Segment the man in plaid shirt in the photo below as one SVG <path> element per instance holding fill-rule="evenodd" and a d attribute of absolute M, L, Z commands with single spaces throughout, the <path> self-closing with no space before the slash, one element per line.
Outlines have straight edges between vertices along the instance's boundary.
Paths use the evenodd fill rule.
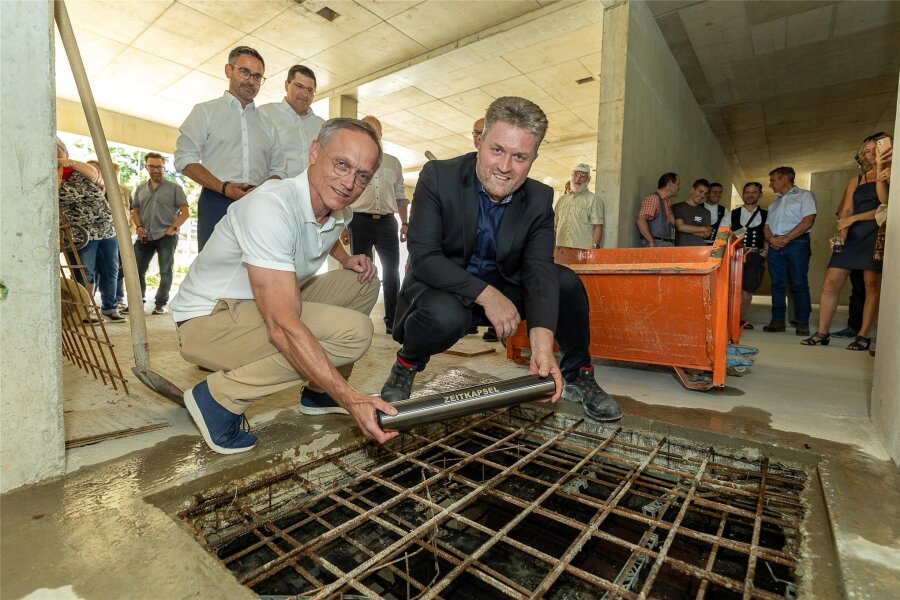
<path fill-rule="evenodd" d="M 680 177 L 675 173 L 664 173 L 659 179 L 657 191 L 649 195 L 643 199 L 636 223 L 642 237 L 641 243 L 642 247 L 658 247 L 674 245 L 672 232 L 675 220 L 672 210 L 671 200 L 678 192 L 680 188 Z"/>

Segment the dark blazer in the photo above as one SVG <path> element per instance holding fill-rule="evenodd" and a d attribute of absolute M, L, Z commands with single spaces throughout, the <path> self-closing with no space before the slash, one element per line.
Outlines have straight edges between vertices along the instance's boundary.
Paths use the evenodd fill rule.
<path fill-rule="evenodd" d="M 403 342 L 405 318 L 419 295 L 431 287 L 456 295 L 465 306 L 471 306 L 488 284 L 465 270 L 474 250 L 480 203 L 479 196 L 480 183 L 475 174 L 476 156 L 474 152 L 453 159 L 428 161 L 422 170 L 413 196 L 408 237 L 409 263 L 400 293 L 394 328 L 394 339 Z M 497 244 L 497 266 L 504 283 L 522 287 L 528 328 L 539 326 L 555 331 L 557 322 L 559 287 L 557 269 L 553 261 L 554 227 L 552 206 L 553 192 L 550 187 L 528 178 L 514 193 L 500 223 Z"/>

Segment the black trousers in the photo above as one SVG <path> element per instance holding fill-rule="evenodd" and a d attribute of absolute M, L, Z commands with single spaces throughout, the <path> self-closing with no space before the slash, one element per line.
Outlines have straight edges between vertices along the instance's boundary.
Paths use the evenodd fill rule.
<path fill-rule="evenodd" d="M 383 271 L 380 275 L 382 279 L 385 311 L 384 322 L 387 326 L 393 326 L 400 285 L 399 274 L 400 253 L 399 248 L 399 225 L 394 215 L 386 215 L 377 220 L 366 214 L 356 213 L 348 227 L 351 241 L 351 251 L 352 255 L 363 254 L 373 259 L 373 247 L 378 253 L 382 266 Z"/>
<path fill-rule="evenodd" d="M 466 335 L 466 330 L 472 325 L 490 325 L 482 308 L 477 305 L 468 306 L 456 295 L 433 288 L 420 295 L 410 309 L 404 325 L 404 342 L 397 356 L 423 370 L 432 355 L 445 351 Z M 560 369 L 565 380 L 570 381 L 575 379 L 580 368 L 590 364 L 589 344 L 590 340 L 589 303 L 583 284 L 573 271 L 558 264 L 560 287 L 558 317 L 555 338 L 561 352 Z M 502 285 L 498 287 L 516 307 L 521 315 L 525 315 L 524 290 L 520 286 Z"/>
<path fill-rule="evenodd" d="M 864 270 L 851 270 L 849 277 L 851 284 L 851 292 L 849 300 L 849 310 L 848 327 L 854 331 L 858 331 L 862 328 L 863 312 L 866 296 L 864 274 Z"/>

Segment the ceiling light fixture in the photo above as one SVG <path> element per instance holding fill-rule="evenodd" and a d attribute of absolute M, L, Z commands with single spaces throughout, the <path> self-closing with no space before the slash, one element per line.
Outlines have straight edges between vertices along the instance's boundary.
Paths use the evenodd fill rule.
<path fill-rule="evenodd" d="M 594 77 L 593 76 L 589 76 L 581 79 L 576 80 L 577 85 L 582 85 L 591 82 L 595 81 Z"/>
<path fill-rule="evenodd" d="M 315 12 L 319 15 L 330 22 L 332 22 L 341 15 L 333 10 L 327 7 L 323 7 L 323 8 Z"/>

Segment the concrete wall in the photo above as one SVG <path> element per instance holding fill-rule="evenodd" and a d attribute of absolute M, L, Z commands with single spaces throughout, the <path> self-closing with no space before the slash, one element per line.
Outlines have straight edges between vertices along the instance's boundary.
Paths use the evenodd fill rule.
<path fill-rule="evenodd" d="M 656 190 L 658 177 L 665 172 L 674 171 L 682 177 L 682 190 L 678 199 L 684 199 L 693 180 L 701 177 L 722 182 L 728 190 L 732 184 L 732 165 L 722 150 L 647 6 L 642 2 L 628 2 L 608 8 L 604 12 L 597 170 L 598 193 L 604 198 L 618 198 L 619 202 L 607 202 L 607 225 L 604 242 L 605 247 L 639 246 L 639 234 L 634 223 L 642 198 Z"/>
<path fill-rule="evenodd" d="M 169 153 L 173 153 L 179 132 L 177 128 L 103 109 L 97 109 L 108 141 Z M 56 97 L 57 123 L 58 130 L 90 137 L 90 133 L 81 103 Z"/>
<path fill-rule="evenodd" d="M 900 464 L 900 200 L 897 195 L 900 188 L 900 162 L 893 165 L 886 241 L 878 325 L 877 352 L 870 412 L 872 421 L 888 452 L 896 464 Z M 898 105 L 896 124 L 900 124 L 900 105 Z M 894 139 L 898 140 L 899 130 L 895 124 Z"/>
<path fill-rule="evenodd" d="M 7 298 L 0 301 L 0 330 L 2 337 L 0 365 L 0 493 L 65 471 L 62 394 L 58 225 L 58 204 L 56 196 L 55 124 L 52 1 L 4 0 L 0 6 L 0 89 L 4 90 L 0 112 L 0 159 L 3 165 L 0 180 L 0 276 Z"/>
<path fill-rule="evenodd" d="M 837 230 L 835 215 L 850 178 L 859 174 L 857 169 L 836 171 L 811 173 L 809 189 L 815 193 L 817 201 L 817 214 L 815 226 L 811 237 L 812 253 L 809 270 L 809 278 L 811 297 L 814 304 L 819 303 L 825 274 L 831 255 L 829 240 Z M 849 300 L 851 286 L 848 281 L 841 293 L 840 302 L 845 305 Z M 832 327 L 833 331 L 844 328 L 843 316 L 833 323 L 841 327 Z"/>

